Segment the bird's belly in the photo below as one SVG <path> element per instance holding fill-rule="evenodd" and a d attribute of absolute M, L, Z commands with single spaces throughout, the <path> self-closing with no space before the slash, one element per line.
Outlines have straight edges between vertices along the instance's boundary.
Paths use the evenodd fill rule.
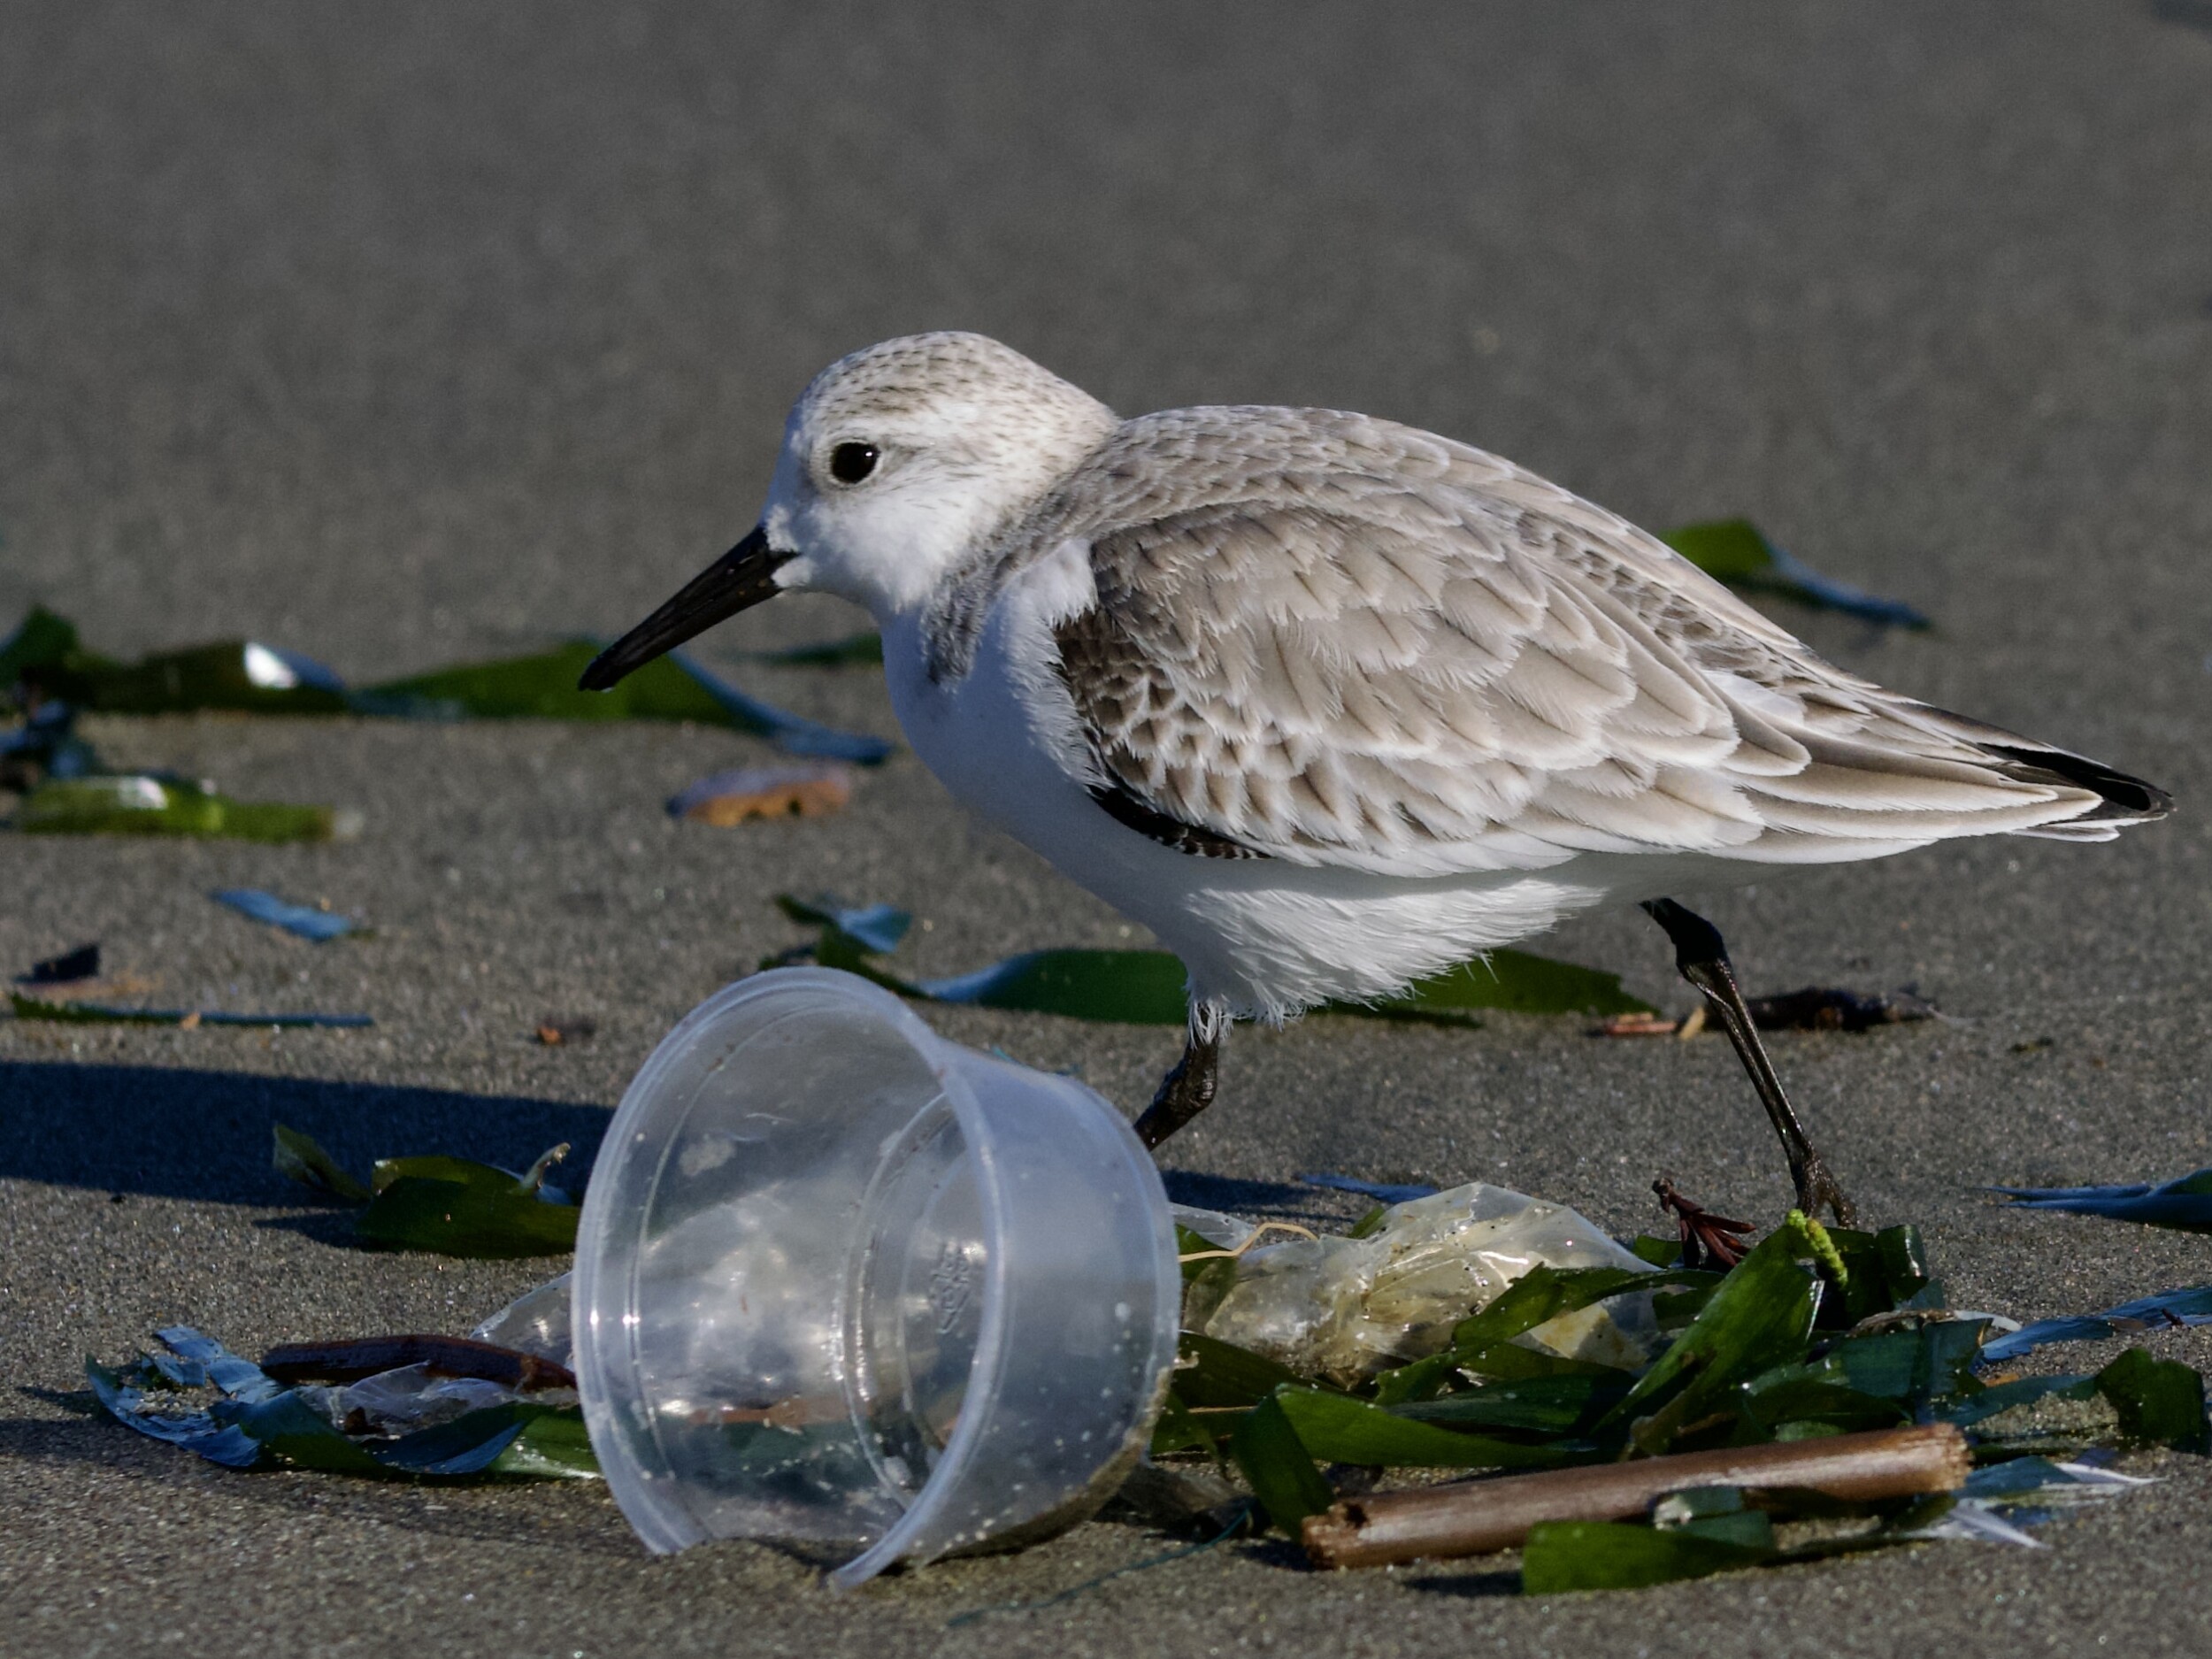
<path fill-rule="evenodd" d="M 1363 1002 L 1395 994 L 1411 981 L 1467 961 L 1482 951 L 1540 933 L 1570 914 L 1617 897 L 1608 887 L 1576 879 L 1569 872 L 1412 880 L 1277 864 L 1202 884 L 1187 894 L 1176 917 L 1149 924 L 1190 965 L 1194 991 L 1218 998 L 1243 1016 L 1276 1021 L 1327 1001 Z"/>
<path fill-rule="evenodd" d="M 887 652 L 894 704 L 912 748 L 954 795 L 1121 912 L 1150 929 L 1188 968 L 1194 996 L 1219 1001 L 1241 1016 L 1276 1021 L 1326 1001 L 1374 999 L 1489 949 L 1526 938 L 1591 905 L 1652 895 L 1655 859 L 1574 858 L 1549 870 L 1410 878 L 1266 858 L 1233 859 L 1187 854 L 1166 847 L 1111 818 L 1064 767 L 1029 703 L 988 657 L 953 686 L 936 685 Z"/>

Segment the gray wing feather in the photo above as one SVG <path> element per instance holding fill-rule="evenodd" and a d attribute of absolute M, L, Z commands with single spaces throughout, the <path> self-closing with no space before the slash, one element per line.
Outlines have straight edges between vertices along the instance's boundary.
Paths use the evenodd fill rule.
<path fill-rule="evenodd" d="M 1993 740 L 2055 752 L 1901 698 L 1835 668 L 1647 534 L 1494 457 L 1380 421 L 1327 411 L 1187 410 L 1129 422 L 997 559 L 1001 582 L 1038 549 L 1087 541 L 1098 597 L 1056 629 L 1062 676 L 1090 746 L 1087 780 L 1248 851 L 1294 860 L 1424 874 L 1543 863 L 1586 850 L 1694 853 L 1783 863 L 1861 857 L 1958 834 L 2010 830 L 2109 834 L 2081 819 L 2107 799 L 2067 773 L 1992 752 Z"/>

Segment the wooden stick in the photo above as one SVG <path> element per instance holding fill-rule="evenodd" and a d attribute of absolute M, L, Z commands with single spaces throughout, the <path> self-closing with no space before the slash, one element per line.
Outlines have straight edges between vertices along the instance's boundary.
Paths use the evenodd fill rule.
<path fill-rule="evenodd" d="M 1956 1489 L 1972 1468 L 1964 1436 L 1955 1425 L 1933 1425 L 1549 1471 L 1346 1500 L 1302 1523 L 1303 1544 L 1314 1565 L 1327 1568 L 1375 1566 L 1418 1559 L 1465 1556 L 1517 1547 L 1539 1521 L 1607 1521 L 1633 1518 L 1669 1493 L 1703 1486 L 1809 1490 L 1845 1501 L 1870 1501 Z"/>
<path fill-rule="evenodd" d="M 577 1386 L 571 1371 L 551 1360 L 480 1340 L 430 1334 L 403 1334 L 281 1346 L 267 1352 L 260 1368 L 277 1381 L 288 1384 L 309 1380 L 349 1383 L 388 1370 L 419 1363 L 439 1375 L 490 1380 L 523 1393 Z"/>

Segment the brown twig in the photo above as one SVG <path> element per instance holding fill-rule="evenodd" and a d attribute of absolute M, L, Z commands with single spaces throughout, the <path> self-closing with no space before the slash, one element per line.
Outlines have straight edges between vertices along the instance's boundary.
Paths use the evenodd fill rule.
<path fill-rule="evenodd" d="M 1940 1424 L 1544 1471 L 1350 1499 L 1304 1519 L 1303 1544 L 1313 1564 L 1325 1568 L 1376 1566 L 1419 1559 L 1463 1556 L 1515 1548 L 1540 1521 L 1622 1521 L 1646 1513 L 1655 1502 L 1672 1492 L 1712 1486 L 1743 1486 L 1761 1507 L 1788 1510 L 1793 1491 L 1849 1502 L 1868 1502 L 1957 1489 L 1971 1469 L 1964 1434 L 1954 1425 Z"/>
<path fill-rule="evenodd" d="M 1285 1233 L 1309 1241 L 1317 1241 L 1318 1236 L 1315 1232 L 1298 1224 L 1275 1221 L 1261 1222 L 1242 1242 L 1233 1248 L 1218 1248 L 1180 1255 L 1178 1259 L 1179 1263 L 1214 1259 L 1240 1260 L 1245 1254 L 1254 1248 L 1261 1239 L 1271 1232 Z"/>
<path fill-rule="evenodd" d="M 575 1388 L 577 1380 L 568 1368 L 538 1356 L 478 1340 L 432 1334 L 403 1334 L 280 1346 L 267 1351 L 260 1368 L 277 1381 L 288 1384 L 311 1380 L 349 1383 L 392 1369 L 420 1364 L 438 1375 L 489 1380 L 524 1393 L 556 1388 Z"/>
<path fill-rule="evenodd" d="M 1746 1007 L 1756 1029 L 1778 1030 L 1864 1032 L 1877 1025 L 1939 1018 L 1939 1010 L 1908 989 L 1887 994 L 1864 994 L 1837 987 L 1809 987 L 1792 992 L 1747 999 Z M 1707 1028 L 1707 1010 L 1702 1004 L 1684 1019 L 1675 1020 L 1650 1011 L 1612 1016 L 1595 1028 L 1595 1034 L 1611 1037 L 1675 1036 L 1686 1041 Z"/>
<path fill-rule="evenodd" d="M 1681 1022 L 1655 1012 L 1637 1011 L 1606 1018 L 1590 1034 L 1616 1038 L 1655 1036 L 1672 1036 L 1678 1034 Z"/>
<path fill-rule="evenodd" d="M 1746 1251 L 1746 1237 L 1755 1230 L 1753 1224 L 1717 1215 L 1681 1194 L 1668 1177 L 1661 1176 L 1652 1187 L 1663 1208 L 1675 1217 L 1678 1229 L 1684 1269 L 1724 1271 L 1741 1260 Z"/>
<path fill-rule="evenodd" d="M 1911 1022 L 1936 1018 L 1939 1011 L 1930 1003 L 1906 989 L 1888 994 L 1863 994 L 1831 987 L 1807 987 L 1801 990 L 1747 1000 L 1747 1006 L 1757 1028 L 1763 1030 L 1787 1030 L 1863 1032 L 1880 1025 Z"/>

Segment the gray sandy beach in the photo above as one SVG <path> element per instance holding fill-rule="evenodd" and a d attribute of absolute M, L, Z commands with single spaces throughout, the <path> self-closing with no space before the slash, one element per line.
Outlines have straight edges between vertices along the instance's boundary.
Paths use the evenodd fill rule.
<path fill-rule="evenodd" d="M 1985 1186 L 2168 1179 L 2208 1163 L 2212 823 L 2212 4 L 962 8 L 14 4 L 0 27 L 0 626 L 42 601 L 116 655 L 251 634 L 367 680 L 621 631 L 750 527 L 791 397 L 831 357 L 895 333 L 959 326 L 996 335 L 1127 412 L 1202 402 L 1363 409 L 1498 450 L 1650 526 L 1745 514 L 1818 570 L 1928 612 L 1929 634 L 1771 607 L 1845 667 L 2156 780 L 2181 810 L 2108 847 L 1995 838 L 1709 895 L 1749 988 L 1916 987 L 1950 1018 L 1867 1033 L 1778 1036 L 1777 1063 L 1870 1217 L 1920 1223 L 1955 1305 L 2032 1319 L 2212 1279 L 2212 1242 L 1993 1204 Z M 966 813 L 902 749 L 833 818 L 720 830 L 669 820 L 662 803 L 701 773 L 773 757 L 761 741 L 703 727 L 188 718 L 88 720 L 104 756 L 215 779 L 229 794 L 357 808 L 361 836 L 322 847 L 0 836 L 0 971 L 92 940 L 157 1003 L 367 1011 L 367 1031 L 146 1030 L 0 1020 L 0 1653 L 585 1655 L 771 1654 L 2183 1654 L 2211 1647 L 2212 1464 L 2165 1454 L 2126 1460 L 2160 1484 L 2044 1532 L 2038 1551 L 1960 1542 L 1609 1596 L 1521 1598 L 1510 1558 L 1322 1576 L 1282 1542 L 1237 1541 L 1025 1610 L 1178 1540 L 1108 1520 L 1018 1555 L 947 1563 L 834 1595 L 802 1561 L 747 1543 L 649 1559 L 599 1485 L 437 1488 L 220 1470 L 83 1413 L 82 1357 L 119 1358 L 181 1319 L 248 1353 L 305 1337 L 465 1329 L 555 1266 L 367 1253 L 268 1168 L 272 1122 L 311 1131 L 345 1161 L 442 1150 L 518 1165 L 559 1140 L 588 1155 L 636 1064 L 686 1009 L 803 935 L 772 896 L 827 890 L 917 912 L 903 964 L 945 974 L 1038 945 L 1141 943 L 1112 913 Z M 1473 1033 L 1331 1018 L 1233 1039 L 1219 1106 L 1162 1151 L 1175 1194 L 1228 1209 L 1348 1219 L 1361 1201 L 1298 1187 L 1300 1171 L 1520 1187 L 1626 1233 L 1656 1228 L 1655 1173 L 1721 1210 L 1771 1223 L 1789 1202 L 1784 1168 L 1725 1041 L 1600 1041 L 1579 1019 L 1492 1015 Z M 764 668 L 742 652 L 847 634 L 865 618 L 826 599 L 756 611 L 702 641 L 701 657 L 758 695 L 820 720 L 896 735 L 874 670 Z M 935 1009 L 939 1031 L 1086 1080 L 1133 1111 L 1174 1054 L 1173 1031 Z M 1633 914 L 1589 918 L 1538 945 L 1687 1010 L 1661 933 Z M 374 937 L 311 946 L 215 907 L 209 889 L 243 884 L 362 914 Z M 2212 1332 L 2168 1332 L 2155 1351 L 2212 1364 Z M 535 1043 L 547 1017 L 595 1020 L 588 1043 Z"/>

